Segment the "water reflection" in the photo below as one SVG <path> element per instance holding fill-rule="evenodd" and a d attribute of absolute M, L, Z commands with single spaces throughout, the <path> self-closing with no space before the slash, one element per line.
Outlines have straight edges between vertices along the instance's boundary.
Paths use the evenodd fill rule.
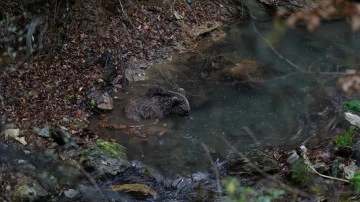
<path fill-rule="evenodd" d="M 186 174 L 200 170 L 208 169 L 210 164 L 209 154 L 214 159 L 225 156 L 229 151 L 229 147 L 224 143 L 223 138 L 227 139 L 240 150 L 245 150 L 253 147 L 297 144 L 315 136 L 328 133 L 331 128 L 329 124 L 331 119 L 333 125 L 342 109 L 342 104 L 346 97 L 335 89 L 335 84 L 338 76 L 337 72 L 342 71 L 353 64 L 347 61 L 358 62 L 359 58 L 356 53 L 359 49 L 358 35 L 353 34 L 349 40 L 350 29 L 344 22 L 325 23 L 317 32 L 310 34 L 304 29 L 290 30 L 283 35 L 277 44 L 270 46 L 263 40 L 274 33 L 272 24 L 256 24 L 254 29 L 253 25 L 249 24 L 228 30 L 228 36 L 225 40 L 208 45 L 196 53 L 175 56 L 173 62 L 160 64 L 151 67 L 147 73 L 149 80 L 131 84 L 126 93 L 117 95 L 120 99 L 116 103 L 116 110 L 106 116 L 105 121 L 116 123 L 146 125 L 137 129 L 146 134 L 146 138 L 135 137 L 130 134 L 128 130 L 114 131 L 98 128 L 100 133 L 109 138 L 113 138 L 128 148 L 129 159 L 139 159 L 152 166 L 165 175 Z M 147 88 L 154 84 L 165 86 L 172 90 L 178 87 L 185 87 L 191 106 L 191 118 L 171 117 L 153 124 L 154 120 L 149 120 L 142 123 L 133 123 L 123 118 L 121 108 L 127 98 L 143 94 Z M 251 83 L 230 79 L 222 73 L 222 69 L 235 64 L 243 60 L 254 60 L 260 64 L 262 75 L 261 82 Z M 207 146 L 207 151 L 202 147 L 201 142 Z M 327 74 L 318 74 L 325 71 Z"/>

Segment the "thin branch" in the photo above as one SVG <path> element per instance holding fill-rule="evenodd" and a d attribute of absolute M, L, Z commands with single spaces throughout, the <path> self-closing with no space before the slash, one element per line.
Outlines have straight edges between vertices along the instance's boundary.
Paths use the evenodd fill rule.
<path fill-rule="evenodd" d="M 127 13 L 124 11 L 123 6 L 121 0 L 119 0 L 119 2 L 121 9 L 122 13 L 126 16 L 124 17 L 127 17 Z"/>
<path fill-rule="evenodd" d="M 156 119 L 153 123 L 149 124 L 136 125 L 128 126 L 130 128 L 138 128 L 146 126 L 155 125 L 159 122 L 159 119 Z"/>
<path fill-rule="evenodd" d="M 273 47 L 271 43 L 260 34 L 255 25 L 253 20 L 251 20 L 254 31 L 258 34 L 261 39 L 264 40 L 271 50 L 280 58 L 286 62 L 291 66 L 300 71 L 303 72 L 304 70 L 294 63 L 288 59 L 286 58 Z"/>
<path fill-rule="evenodd" d="M 103 192 L 98 185 L 95 180 L 82 166 L 79 162 L 75 160 L 70 158 L 70 159 L 67 160 L 69 164 L 75 166 L 81 173 L 85 175 L 85 176 L 90 182 L 98 192 L 103 199 L 105 199 L 109 200 L 108 197 L 105 196 Z"/>
<path fill-rule="evenodd" d="M 314 167 L 307 156 L 305 151 L 303 151 L 302 154 L 303 160 L 304 158 L 305 163 L 311 170 L 311 171 L 320 176 L 325 178 L 339 181 L 347 183 L 350 183 L 350 181 L 346 179 L 339 178 L 325 175 L 318 172 Z"/>
<path fill-rule="evenodd" d="M 216 178 L 217 189 L 219 196 L 217 197 L 221 198 L 222 197 L 221 192 L 220 177 L 220 175 L 217 169 L 214 169 L 215 174 Z M 201 144 L 205 151 L 207 156 L 211 163 L 211 165 L 214 165 L 214 161 L 212 160 L 208 147 L 203 143 L 201 143 Z"/>

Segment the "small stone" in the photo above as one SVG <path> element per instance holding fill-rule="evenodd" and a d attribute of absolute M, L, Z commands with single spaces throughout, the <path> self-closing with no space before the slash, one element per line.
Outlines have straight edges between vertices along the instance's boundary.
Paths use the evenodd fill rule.
<path fill-rule="evenodd" d="M 302 152 L 303 153 L 307 153 L 307 149 L 303 144 L 302 146 L 301 144 L 300 149 Z"/>
<path fill-rule="evenodd" d="M 21 144 L 26 145 L 27 145 L 27 143 L 24 137 L 19 137 L 20 133 L 20 130 L 18 129 L 7 129 L 5 130 L 4 131 L 5 137 L 6 139 L 9 138 L 9 137 L 14 139 L 21 143 Z"/>
<path fill-rule="evenodd" d="M 346 179 L 350 179 L 354 177 L 355 173 L 357 173 L 359 169 L 356 165 L 353 164 L 351 165 L 346 166 L 342 169 L 344 170 L 344 174 Z"/>
<path fill-rule="evenodd" d="M 289 164 L 293 164 L 295 162 L 299 159 L 299 157 L 295 150 L 292 150 L 292 154 L 288 157 L 287 161 Z"/>
<path fill-rule="evenodd" d="M 16 162 L 19 164 L 24 164 L 28 161 L 22 160 L 24 159 L 20 159 Z"/>
<path fill-rule="evenodd" d="M 23 153 L 27 155 L 32 153 L 30 152 L 32 151 L 27 150 L 22 151 L 25 152 Z"/>
<path fill-rule="evenodd" d="M 74 189 L 69 189 L 65 191 L 64 192 L 64 193 L 67 198 L 72 198 L 70 199 L 74 198 L 77 198 L 79 196 L 80 192 Z"/>
<path fill-rule="evenodd" d="M 360 127 L 360 117 L 357 115 L 349 112 L 345 112 L 345 119 L 351 123 L 353 125 Z"/>
<path fill-rule="evenodd" d="M 37 134 L 42 137 L 49 138 L 50 136 L 50 127 L 47 126 L 39 130 Z"/>

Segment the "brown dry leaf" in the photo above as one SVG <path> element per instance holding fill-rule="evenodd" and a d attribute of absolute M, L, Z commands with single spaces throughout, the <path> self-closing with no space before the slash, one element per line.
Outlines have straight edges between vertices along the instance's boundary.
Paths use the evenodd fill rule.
<path fill-rule="evenodd" d="M 109 125 L 110 124 L 104 121 L 99 121 L 97 124 L 97 126 L 103 128 L 107 128 Z"/>
<path fill-rule="evenodd" d="M 307 29 L 312 32 L 313 31 L 317 28 L 319 27 L 320 23 L 320 19 L 317 15 L 313 14 L 309 16 L 307 24 Z"/>
<path fill-rule="evenodd" d="M 75 117 L 81 120 L 88 122 L 88 114 L 84 111 L 79 109 L 79 110 L 76 111 Z"/>
<path fill-rule="evenodd" d="M 337 87 L 341 89 L 345 92 L 349 94 L 355 93 L 359 93 L 360 91 L 360 72 L 356 72 L 354 73 L 348 74 L 343 76 L 339 78 L 337 85 Z"/>
<path fill-rule="evenodd" d="M 127 129 L 126 128 L 128 127 L 126 125 L 120 124 L 113 124 L 111 128 L 115 130 Z"/>
<path fill-rule="evenodd" d="M 355 11 L 351 17 L 351 24 L 352 30 L 359 30 L 360 26 L 360 5 L 355 5 L 353 9 L 355 10 Z"/>
<path fill-rule="evenodd" d="M 104 128 L 107 128 L 117 130 L 125 129 L 129 126 L 122 124 L 113 124 L 103 121 L 101 121 L 97 123 L 97 126 Z"/>
<path fill-rule="evenodd" d="M 132 127 L 128 129 L 128 132 L 130 136 L 141 136 L 141 133 L 139 128 L 135 127 Z"/>
<path fill-rule="evenodd" d="M 129 192 L 133 193 L 137 195 L 146 196 L 150 196 L 150 195 L 154 197 L 156 196 L 156 191 L 147 185 L 145 184 L 133 183 L 135 184 L 129 184 L 115 185 L 112 187 L 112 191 L 123 192 Z"/>

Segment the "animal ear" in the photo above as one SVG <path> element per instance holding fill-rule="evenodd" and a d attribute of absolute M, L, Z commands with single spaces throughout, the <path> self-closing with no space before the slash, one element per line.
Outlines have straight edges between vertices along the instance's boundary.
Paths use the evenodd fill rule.
<path fill-rule="evenodd" d="M 184 89 L 182 88 L 180 88 L 176 91 L 178 91 L 178 93 L 184 96 L 186 95 L 186 93 Z"/>

